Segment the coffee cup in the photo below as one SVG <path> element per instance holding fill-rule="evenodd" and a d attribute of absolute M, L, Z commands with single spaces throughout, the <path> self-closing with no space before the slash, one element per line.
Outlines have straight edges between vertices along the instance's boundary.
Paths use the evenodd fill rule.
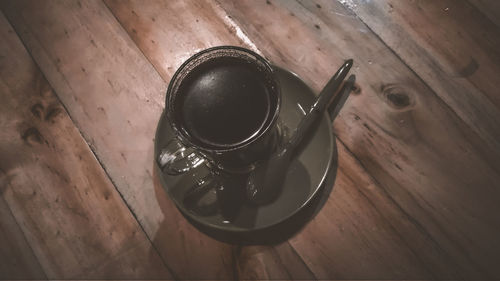
<path fill-rule="evenodd" d="M 281 104 L 281 94 L 277 79 L 269 62 L 257 53 L 240 47 L 228 46 L 221 46 L 204 50 L 194 55 L 181 65 L 171 79 L 167 90 L 165 114 L 176 136 L 162 148 L 156 158 L 161 170 L 172 175 L 184 173 L 202 164 L 227 173 L 245 173 L 252 169 L 255 163 L 270 157 L 279 141 L 279 130 L 277 122 Z"/>

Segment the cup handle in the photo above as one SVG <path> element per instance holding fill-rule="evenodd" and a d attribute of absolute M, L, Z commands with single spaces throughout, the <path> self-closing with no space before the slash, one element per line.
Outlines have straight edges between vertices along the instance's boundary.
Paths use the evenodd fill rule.
<path fill-rule="evenodd" d="M 200 153 L 195 151 L 195 149 L 191 147 L 187 147 L 180 143 L 178 139 L 174 138 L 167 143 L 167 145 L 162 148 L 157 158 L 157 162 L 161 170 L 166 173 L 170 175 L 178 175 L 187 172 L 192 169 L 197 167 L 205 162 L 207 160 Z"/>

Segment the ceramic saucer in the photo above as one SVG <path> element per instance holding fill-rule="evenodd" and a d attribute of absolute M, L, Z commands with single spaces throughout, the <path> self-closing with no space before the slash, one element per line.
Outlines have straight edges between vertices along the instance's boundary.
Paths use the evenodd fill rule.
<path fill-rule="evenodd" d="M 280 196 L 273 202 L 266 205 L 255 205 L 244 201 L 231 213 L 230 218 L 224 212 L 224 205 L 220 208 L 212 208 L 220 203 L 215 190 L 207 191 L 201 201 L 211 208 L 193 208 L 186 199 L 188 193 L 196 183 L 211 172 L 203 165 L 184 174 L 173 176 L 162 173 L 156 164 L 156 168 L 163 187 L 181 212 L 191 220 L 201 225 L 219 230 L 234 232 L 245 232 L 258 230 L 271 227 L 284 221 L 306 207 L 318 192 L 326 178 L 328 171 L 336 168 L 331 166 L 336 153 L 330 118 L 326 113 L 318 123 L 310 132 L 310 136 L 305 138 L 289 167 Z M 280 124 L 287 130 L 292 132 L 316 98 L 312 90 L 296 75 L 279 67 L 275 67 L 282 94 L 282 106 L 279 118 Z M 155 140 L 155 155 L 158 155 L 159 150 L 175 136 L 163 113 L 158 124 Z"/>

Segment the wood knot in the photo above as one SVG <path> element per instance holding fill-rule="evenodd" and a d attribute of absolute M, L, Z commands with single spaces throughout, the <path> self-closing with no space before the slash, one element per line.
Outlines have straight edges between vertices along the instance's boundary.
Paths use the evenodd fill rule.
<path fill-rule="evenodd" d="M 357 83 L 355 83 L 352 88 L 351 94 L 353 95 L 357 95 L 361 94 L 361 88 L 359 84 Z"/>
<path fill-rule="evenodd" d="M 33 127 L 31 127 L 27 129 L 21 134 L 21 137 L 24 141 L 26 144 L 30 145 L 34 143 L 42 144 L 45 141 L 43 137 L 40 133 L 37 128 Z"/>
<path fill-rule="evenodd" d="M 473 58 L 471 58 L 468 63 L 468 64 L 458 70 L 458 76 L 464 78 L 472 76 L 479 68 L 479 65 L 477 61 Z"/>
<path fill-rule="evenodd" d="M 391 93 L 387 94 L 387 96 L 388 99 L 394 106 L 399 107 L 405 107 L 409 105 L 410 103 L 410 101 L 408 95 L 401 93 Z"/>
<path fill-rule="evenodd" d="M 47 110 L 45 118 L 45 121 L 48 121 L 54 123 L 57 116 L 58 116 L 62 113 L 63 113 L 62 109 L 58 107 L 54 107 L 47 109 Z"/>
<path fill-rule="evenodd" d="M 44 109 L 43 105 L 39 103 L 37 103 L 31 107 L 31 111 L 33 115 L 39 119 L 43 118 L 42 117 L 42 114 Z"/>
<path fill-rule="evenodd" d="M 480 66 L 475 58 L 471 57 L 467 60 L 460 57 L 460 59 L 456 59 L 444 62 L 438 62 L 438 66 L 440 67 L 442 71 L 449 75 L 453 77 L 462 78 L 466 78 L 471 76 L 475 74 L 478 70 Z"/>
<path fill-rule="evenodd" d="M 381 86 L 381 96 L 385 103 L 387 104 L 392 108 L 401 111 L 405 111 L 409 110 L 414 107 L 415 102 L 414 97 L 410 91 L 406 90 L 401 86 L 397 84 L 386 84 Z"/>

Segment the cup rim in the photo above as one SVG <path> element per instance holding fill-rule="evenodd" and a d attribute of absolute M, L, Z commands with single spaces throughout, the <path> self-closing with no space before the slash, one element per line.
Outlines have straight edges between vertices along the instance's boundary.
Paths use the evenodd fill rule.
<path fill-rule="evenodd" d="M 194 147 L 203 151 L 221 153 L 237 150 L 248 146 L 261 138 L 261 137 L 272 129 L 276 123 L 281 109 L 281 91 L 278 79 L 276 79 L 275 72 L 269 61 L 262 56 L 251 50 L 242 47 L 236 46 L 223 45 L 205 49 L 189 57 L 176 71 L 170 80 L 167 90 L 166 95 L 165 109 L 167 117 L 172 128 L 175 132 L 176 137 L 187 146 Z M 233 50 L 241 52 L 254 58 L 264 65 L 266 71 L 272 79 L 273 87 L 276 94 L 276 104 L 274 112 L 268 116 L 264 124 L 260 129 L 258 133 L 250 137 L 246 140 L 233 146 L 223 147 L 206 147 L 198 144 L 190 140 L 191 137 L 186 134 L 182 129 L 178 128 L 178 125 L 173 115 L 175 99 L 174 90 L 174 86 L 184 69 L 195 60 L 206 54 L 224 50 L 232 51 Z"/>

